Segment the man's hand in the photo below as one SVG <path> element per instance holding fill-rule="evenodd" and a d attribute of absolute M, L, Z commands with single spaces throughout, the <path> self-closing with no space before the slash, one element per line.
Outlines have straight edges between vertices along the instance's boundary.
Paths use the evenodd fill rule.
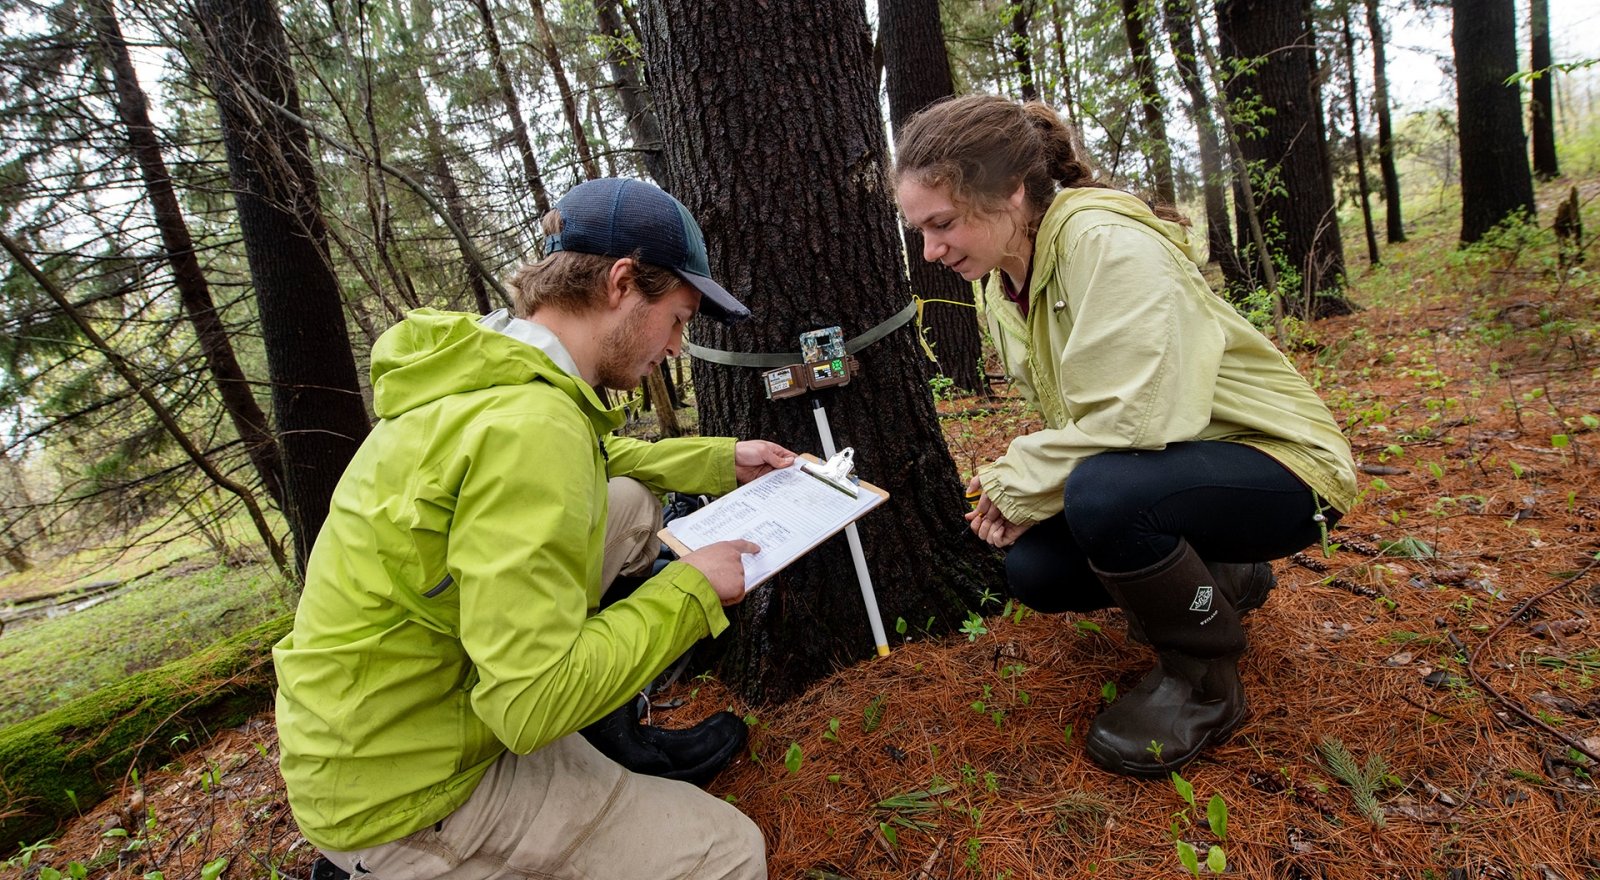
<path fill-rule="evenodd" d="M 731 540 L 711 544 L 683 556 L 680 561 L 692 566 L 705 575 L 724 606 L 730 606 L 742 601 L 745 595 L 742 554 L 754 554 L 760 552 L 760 546 L 745 540 Z"/>
<path fill-rule="evenodd" d="M 1007 519 L 987 495 L 982 493 L 982 488 L 978 477 L 974 476 L 969 483 L 967 489 L 967 495 L 978 494 L 978 500 L 975 509 L 964 515 L 971 529 L 978 537 L 996 548 L 1004 548 L 1013 544 L 1033 523 L 1020 524 L 1014 523 Z"/>
<path fill-rule="evenodd" d="M 764 440 L 747 440 L 737 442 L 735 446 L 734 459 L 736 478 L 738 484 L 742 485 L 771 471 L 788 467 L 795 461 L 796 454 L 777 444 Z"/>

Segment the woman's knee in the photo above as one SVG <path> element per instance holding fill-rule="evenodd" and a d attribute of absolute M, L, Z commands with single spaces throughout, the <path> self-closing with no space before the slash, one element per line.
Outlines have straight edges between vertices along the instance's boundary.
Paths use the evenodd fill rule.
<path fill-rule="evenodd" d="M 1132 525 L 1145 507 L 1135 488 L 1136 453 L 1102 453 L 1080 463 L 1069 476 L 1063 490 L 1063 515 L 1068 527 L 1086 549 L 1095 545 L 1106 536 L 1124 532 Z"/>

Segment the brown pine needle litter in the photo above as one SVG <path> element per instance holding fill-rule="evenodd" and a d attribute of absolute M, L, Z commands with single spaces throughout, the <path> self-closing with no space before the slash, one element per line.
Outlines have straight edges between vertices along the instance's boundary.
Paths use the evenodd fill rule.
<path fill-rule="evenodd" d="M 1419 280 L 1405 295 L 1353 292 L 1368 310 L 1308 327 L 1290 351 L 1352 437 L 1367 494 L 1329 543 L 1275 564 L 1280 586 L 1246 621 L 1252 647 L 1241 662 L 1252 713 L 1232 739 L 1183 770 L 1184 784 L 1113 777 L 1088 762 L 1081 741 L 1096 711 L 1137 682 L 1153 655 L 1126 639 L 1121 612 L 1049 616 L 988 604 L 982 630 L 927 639 L 911 621 L 889 655 L 843 669 L 785 706 L 744 706 L 715 680 L 685 681 L 658 697 L 657 723 L 682 727 L 729 705 L 751 722 L 750 750 L 712 784 L 766 831 L 773 878 L 1176 878 L 1222 872 L 1239 878 L 1600 879 L 1600 719 L 1600 567 L 1600 365 L 1597 286 L 1558 282 L 1534 257 L 1489 264 L 1464 291 L 1430 287 L 1450 252 L 1424 241 L 1403 251 L 1409 268 L 1368 270 L 1371 291 L 1405 287 L 1386 274 L 1408 271 Z M 306 876 L 314 854 L 287 816 L 269 714 L 229 732 L 85 815 L 33 863 L 92 865 L 92 876 L 193 878 L 227 858 L 224 877 Z M 994 458 L 1013 434 L 1038 425 L 1008 396 L 998 403 L 945 400 L 947 436 L 961 468 Z"/>

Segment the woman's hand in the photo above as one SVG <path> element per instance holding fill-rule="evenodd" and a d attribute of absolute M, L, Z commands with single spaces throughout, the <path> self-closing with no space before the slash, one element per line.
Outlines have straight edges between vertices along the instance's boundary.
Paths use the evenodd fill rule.
<path fill-rule="evenodd" d="M 974 534 L 993 547 L 1004 548 L 1013 544 L 1033 523 L 1017 524 L 1007 519 L 987 495 L 983 494 L 979 479 L 974 475 L 967 487 L 968 497 L 977 494 L 976 508 L 964 516 Z"/>
<path fill-rule="evenodd" d="M 773 442 L 764 440 L 746 440 L 737 442 L 735 446 L 734 457 L 736 480 L 738 484 L 742 485 L 771 471 L 788 467 L 793 464 L 796 454 Z"/>

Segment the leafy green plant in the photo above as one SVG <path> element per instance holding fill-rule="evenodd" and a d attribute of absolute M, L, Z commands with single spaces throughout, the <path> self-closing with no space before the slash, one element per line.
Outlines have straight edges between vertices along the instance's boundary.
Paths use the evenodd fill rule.
<path fill-rule="evenodd" d="M 1196 795 L 1192 784 L 1175 771 L 1169 775 L 1175 790 L 1186 805 L 1175 815 L 1169 830 L 1174 842 L 1180 863 L 1192 876 L 1199 877 L 1201 860 L 1198 851 L 1193 844 L 1182 838 L 1183 831 L 1194 824 L 1190 812 L 1197 808 Z M 1206 819 L 1209 828 L 1219 841 L 1226 842 L 1228 815 L 1226 804 L 1221 795 L 1213 795 L 1207 805 Z M 1220 874 L 1226 870 L 1227 862 L 1224 849 L 1218 844 L 1208 845 L 1204 863 L 1212 873 Z"/>
<path fill-rule="evenodd" d="M 978 612 L 972 611 L 959 629 L 968 636 L 969 641 L 975 641 L 981 635 L 988 634 L 988 629 Z"/>
<path fill-rule="evenodd" d="M 828 720 L 826 731 L 822 734 L 822 738 L 827 741 L 838 742 L 838 733 L 840 729 L 840 718 L 833 717 Z"/>
<path fill-rule="evenodd" d="M 792 742 L 785 753 L 784 764 L 788 771 L 792 775 L 798 773 L 803 763 L 803 754 L 802 749 L 798 742 Z"/>

